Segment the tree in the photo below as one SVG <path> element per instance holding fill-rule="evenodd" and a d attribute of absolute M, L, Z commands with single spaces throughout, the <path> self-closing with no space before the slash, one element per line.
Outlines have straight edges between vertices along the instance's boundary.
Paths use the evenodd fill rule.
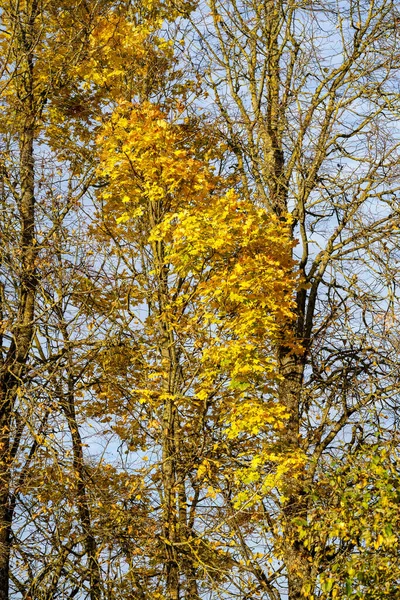
<path fill-rule="evenodd" d="M 55 171 L 42 165 L 44 161 L 50 162 L 44 145 L 65 116 L 69 114 L 77 85 L 75 71 L 86 55 L 92 24 L 101 17 L 107 3 L 80 4 L 27 1 L 27 2 L 4 1 L 1 6 L 2 29 L 1 42 L 4 59 L 2 66 L 1 168 L 2 172 L 2 255 L 1 311 L 2 329 L 0 386 L 1 484 L 0 513 L 0 598 L 9 598 L 10 547 L 16 545 L 12 530 L 13 519 L 18 512 L 17 504 L 26 488 L 33 462 L 39 452 L 44 457 L 42 447 L 50 426 L 48 422 L 54 399 L 34 405 L 43 392 L 40 387 L 52 371 L 54 356 L 48 357 L 48 363 L 43 366 L 41 345 L 49 341 L 46 335 L 51 327 L 46 321 L 47 314 L 55 310 L 57 291 L 45 289 L 48 282 L 49 252 L 58 250 L 53 238 L 60 236 L 65 222 L 87 187 L 86 172 L 80 179 L 73 169 L 56 181 Z M 71 409 L 67 416 L 73 439 L 74 433 Z M 57 186 L 59 196 L 54 198 Z M 49 297 L 54 305 L 48 306 Z"/>
<path fill-rule="evenodd" d="M 397 109 L 398 54 L 397 9 L 391 1 L 319 5 L 269 1 L 265 2 L 211 3 L 193 15 L 192 24 L 202 57 L 198 60 L 209 96 L 209 110 L 219 124 L 220 134 L 232 153 L 232 168 L 240 175 L 242 193 L 284 220 L 287 210 L 293 215 L 293 237 L 299 237 L 299 246 L 294 250 L 303 282 L 296 299 L 296 323 L 291 331 L 304 350 L 295 354 L 283 344 L 277 350 L 281 376 L 279 398 L 290 414 L 282 440 L 287 449 L 301 448 L 307 457 L 301 479 L 288 477 L 281 488 L 285 500 L 276 503 L 270 495 L 265 498 L 268 513 L 278 516 L 273 555 L 282 557 L 289 599 L 323 594 L 318 584 L 319 568 L 314 564 L 315 546 L 305 544 L 297 532 L 296 523 L 307 521 L 313 509 L 313 494 L 330 455 L 353 464 L 348 447 L 339 445 L 340 434 L 350 439 L 352 429 L 358 444 L 362 446 L 370 435 L 388 436 L 395 420 L 393 411 L 397 389 L 393 348 L 386 340 L 388 319 L 396 323 L 397 297 L 393 289 L 398 228 L 398 134 L 389 126 Z M 279 585 L 266 593 L 272 598 L 279 597 Z M 281 563 L 277 562 L 276 581 L 281 575 Z M 380 595 L 376 587 L 364 593 Z M 350 545 L 346 549 L 350 557 L 354 548 Z"/>
<path fill-rule="evenodd" d="M 151 448 L 156 460 L 149 464 L 154 489 L 159 495 L 160 517 L 153 516 L 160 545 L 152 559 L 161 563 L 166 584 L 157 592 L 170 598 L 201 598 L 199 583 L 209 578 L 208 570 L 221 569 L 229 556 L 217 539 L 202 504 L 206 500 L 211 512 L 218 504 L 219 485 L 212 472 L 225 468 L 224 478 L 232 473 L 231 452 L 238 453 L 238 436 L 243 451 L 254 452 L 262 436 L 251 441 L 262 429 L 264 460 L 274 452 L 274 430 L 282 426 L 286 413 L 273 397 L 276 376 L 271 347 L 281 333 L 280 323 L 291 319 L 292 291 L 295 283 L 288 230 L 278 219 L 267 220 L 267 215 L 226 188 L 226 182 L 214 174 L 208 162 L 213 158 L 203 140 L 204 134 L 178 116 L 170 123 L 158 108 L 148 103 L 133 107 L 126 102 L 114 113 L 100 137 L 100 175 L 109 182 L 99 194 L 104 203 L 98 227 L 99 238 L 113 243 L 115 270 L 109 279 L 111 286 L 96 291 L 95 297 L 103 295 L 100 315 L 113 315 L 114 326 L 124 340 L 120 351 L 128 357 L 113 363 L 106 380 L 100 384 L 100 396 L 107 398 L 108 414 L 114 414 L 114 429 L 131 450 Z"/>

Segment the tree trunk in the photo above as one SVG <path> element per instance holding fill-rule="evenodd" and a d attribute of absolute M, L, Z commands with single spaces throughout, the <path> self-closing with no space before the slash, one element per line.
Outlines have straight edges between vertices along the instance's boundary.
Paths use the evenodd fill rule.
<path fill-rule="evenodd" d="M 34 89 L 33 28 L 37 7 L 33 2 L 24 28 L 18 20 L 19 30 L 16 34 L 21 68 L 18 98 L 21 114 L 21 123 L 19 135 L 19 190 L 18 205 L 20 225 L 20 238 L 19 242 L 20 258 L 18 276 L 18 302 L 16 322 L 11 332 L 11 340 L 9 348 L 1 365 L 0 378 L 0 465 L 1 471 L 0 486 L 0 600 L 9 600 L 9 568 L 13 511 L 10 501 L 10 489 L 12 462 L 19 442 L 19 435 L 12 441 L 11 434 L 12 419 L 17 387 L 23 382 L 24 372 L 34 330 L 33 324 L 37 283 L 36 268 L 37 249 L 35 245 L 34 142 L 35 137 L 36 111 L 34 99 Z"/>
<path fill-rule="evenodd" d="M 166 588 L 168 600 L 179 600 L 180 594 L 180 582 L 176 547 L 177 523 L 175 488 L 175 464 L 176 458 L 174 444 L 174 424 L 176 417 L 176 408 L 172 399 L 168 399 L 165 404 L 163 418 L 163 467 L 164 517 L 163 535 L 165 540 L 166 562 L 165 566 L 166 574 Z"/>
<path fill-rule="evenodd" d="M 0 519 L 0 600 L 8 600 L 8 586 L 12 517 L 12 509 L 10 505 L 10 486 L 12 461 L 17 449 L 11 438 L 11 426 L 17 386 L 21 384 L 34 330 L 33 324 L 37 283 L 36 270 L 36 251 L 34 234 L 35 212 L 33 143 L 35 123 L 33 101 L 29 96 L 25 125 L 20 137 L 20 191 L 19 213 L 21 225 L 20 250 L 21 259 L 20 263 L 18 308 L 16 324 L 13 329 L 11 343 L 1 368 L 0 381 L 0 464 L 1 468 Z M 30 84 L 33 66 L 29 59 L 27 65 Z"/>
<path fill-rule="evenodd" d="M 302 389 L 308 349 L 307 341 L 308 337 L 305 333 L 305 314 L 307 302 L 307 291 L 302 289 L 298 291 L 295 310 L 296 320 L 295 324 L 288 324 L 289 331 L 282 331 L 282 339 L 288 338 L 295 339 L 302 344 L 302 351 L 294 353 L 291 349 L 282 344 L 278 351 L 278 358 L 279 370 L 282 380 L 279 389 L 279 401 L 287 408 L 289 415 L 282 437 L 282 449 L 289 454 L 301 452 L 300 411 Z M 283 487 L 283 494 L 286 499 L 282 509 L 282 527 L 285 542 L 282 551 L 287 572 L 288 584 L 288 600 L 298 600 L 305 597 L 302 590 L 305 583 L 311 581 L 311 571 L 310 552 L 299 539 L 296 525 L 294 519 L 307 519 L 308 501 L 305 491 L 306 483 L 306 474 L 304 470 L 294 476 L 290 473 L 286 476 Z"/>
<path fill-rule="evenodd" d="M 90 600 L 100 600 L 102 596 L 101 591 L 101 579 L 99 566 L 97 556 L 97 545 L 92 526 L 86 487 L 86 473 L 82 445 L 82 440 L 76 418 L 74 398 L 74 384 L 71 376 L 69 376 L 67 397 L 64 403 L 64 410 L 67 420 L 72 440 L 73 456 L 73 466 L 76 477 L 77 502 L 78 512 L 84 535 L 84 545 L 87 556 L 88 562 L 90 589 Z"/>

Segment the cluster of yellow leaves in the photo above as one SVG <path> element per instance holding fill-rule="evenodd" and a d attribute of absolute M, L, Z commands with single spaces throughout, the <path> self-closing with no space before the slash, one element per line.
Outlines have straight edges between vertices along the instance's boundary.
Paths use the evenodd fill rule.
<path fill-rule="evenodd" d="M 185 128 L 183 124 L 170 125 L 159 108 L 148 102 L 134 106 L 128 102 L 123 102 L 104 126 L 98 140 L 100 151 L 100 160 L 99 175 L 108 179 L 108 185 L 102 196 L 108 203 L 108 210 L 115 210 L 119 215 L 116 222 L 122 223 L 140 216 L 145 212 L 149 215 L 150 225 L 156 225 L 166 214 L 177 209 L 181 204 L 190 202 L 209 193 L 212 185 L 207 179 L 210 174 L 203 163 L 195 158 L 189 148 L 184 147 Z M 126 211 L 121 214 L 121 203 L 126 204 Z M 163 203 L 158 208 L 158 215 L 153 203 Z M 154 206 L 154 211 L 149 210 Z"/>
<path fill-rule="evenodd" d="M 248 484 L 249 487 L 244 488 L 236 495 L 234 503 L 235 508 L 241 509 L 258 504 L 267 495 L 273 490 L 277 498 L 283 505 L 288 499 L 281 493 L 284 483 L 288 476 L 292 479 L 296 479 L 304 469 L 305 459 L 304 455 L 300 450 L 288 452 L 278 452 L 271 442 L 270 444 L 260 448 L 247 466 L 235 470 L 234 479 L 238 486 L 242 483 Z M 279 415 L 279 406 L 275 406 L 275 411 L 277 414 L 277 422 L 279 426 L 287 415 L 284 411 Z"/>
<path fill-rule="evenodd" d="M 185 121 L 172 121 L 156 106 L 148 102 L 138 105 L 122 102 L 103 128 L 98 138 L 99 160 L 98 175 L 108 183 L 100 193 L 105 209 L 105 218 L 115 234 L 137 246 L 137 257 L 144 248 L 150 261 L 146 275 L 137 276 L 129 297 L 138 299 L 137 308 L 143 301 L 142 287 L 146 288 L 149 305 L 159 308 L 142 323 L 143 333 L 149 348 L 154 348 L 160 341 L 160 330 L 180 347 L 184 383 L 180 394 L 167 394 L 162 383 L 169 380 L 168 363 L 153 356 L 147 362 L 153 369 L 143 369 L 132 390 L 140 402 L 155 406 L 169 398 L 183 405 L 193 401 L 201 405 L 213 398 L 218 403 L 219 421 L 224 424 L 226 439 L 252 440 L 258 436 L 264 441 L 252 448 L 258 452 L 250 467 L 238 472 L 238 479 L 245 483 L 259 479 L 263 488 L 275 487 L 287 472 L 299 464 L 299 458 L 290 456 L 285 459 L 274 449 L 273 432 L 282 429 L 289 413 L 275 400 L 275 389 L 278 377 L 274 350 L 292 318 L 293 291 L 297 284 L 289 222 L 278 218 L 242 198 L 221 178 L 214 174 L 207 152 L 199 151 L 196 136 Z M 285 343 L 297 351 L 295 340 L 284 339 Z M 268 460 L 270 466 L 268 474 L 264 469 Z"/>
<path fill-rule="evenodd" d="M 106 14 L 96 22 L 88 38 L 87 59 L 76 67 L 76 72 L 80 79 L 84 90 L 92 90 L 97 87 L 101 89 L 103 100 L 105 96 L 114 101 L 128 96 L 129 98 L 141 91 L 140 86 L 141 81 L 148 82 L 151 70 L 155 71 L 160 70 L 159 76 L 163 74 L 162 63 L 171 62 L 172 58 L 172 51 L 171 44 L 153 33 L 161 26 L 162 16 L 151 18 L 151 12 L 139 22 L 131 20 L 129 16 L 118 11 L 114 11 Z"/>
<path fill-rule="evenodd" d="M 246 384 L 253 375 L 270 373 L 275 369 L 271 344 L 280 340 L 283 323 L 292 319 L 293 291 L 296 282 L 291 255 L 292 244 L 289 237 L 288 225 L 249 202 L 241 200 L 233 190 L 228 190 L 224 195 L 214 194 L 208 196 L 205 184 L 194 205 L 167 216 L 163 224 L 154 231 L 151 239 L 163 238 L 169 245 L 166 257 L 180 276 L 186 277 L 190 274 L 196 277 L 197 293 L 208 310 L 205 316 L 207 322 L 215 328 L 214 345 L 205 352 L 203 360 L 220 364 L 229 369 L 234 384 Z"/>
<path fill-rule="evenodd" d="M 168 70 L 174 68 L 172 43 L 161 37 L 159 31 L 163 23 L 194 7 L 189 3 L 154 2 L 149 0 L 137 3 L 134 11 L 128 3 L 117 4 L 104 0 L 76 4 L 70 0 L 51 0 L 39 6 L 26 1 L 3 0 L 0 4 L 3 28 L 0 34 L 0 48 L 3 57 L 1 109 L 9 119 L 3 118 L 2 123 L 6 132 L 19 128 L 27 117 L 26 102 L 29 97 L 30 109 L 35 116 L 37 136 L 44 131 L 46 141 L 56 153 L 57 158 L 77 162 L 75 155 L 84 155 L 86 163 L 93 158 L 84 146 L 88 144 L 91 150 L 95 128 L 121 99 L 129 100 L 146 98 L 162 88 Z M 23 57 L 17 61 L 13 60 L 16 55 Z"/>

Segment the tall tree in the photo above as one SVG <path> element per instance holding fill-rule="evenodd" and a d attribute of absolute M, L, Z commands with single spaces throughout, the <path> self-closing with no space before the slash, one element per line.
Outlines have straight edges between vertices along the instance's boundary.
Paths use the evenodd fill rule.
<path fill-rule="evenodd" d="M 155 456 L 149 467 L 159 499 L 161 514 L 152 516 L 160 544 L 155 558 L 162 568 L 161 593 L 172 599 L 202 597 L 199 585 L 210 579 L 206 571 L 218 568 L 225 572 L 224 561 L 229 559 L 206 513 L 218 507 L 219 484 L 212 474 L 218 464 L 231 472 L 231 453 L 238 453 L 238 443 L 252 454 L 261 440 L 260 429 L 267 438 L 262 449 L 266 457 L 273 454 L 274 432 L 285 420 L 285 411 L 272 397 L 276 374 L 271 348 L 281 331 L 280 323 L 291 319 L 292 292 L 295 283 L 288 230 L 278 219 L 267 220 L 267 214 L 225 188 L 230 183 L 214 175 L 210 166 L 213 154 L 200 131 L 177 115 L 175 123 L 150 103 L 134 107 L 123 103 L 107 124 L 99 141 L 101 149 L 100 174 L 109 181 L 99 195 L 105 204 L 97 231 L 100 240 L 112 242 L 115 265 L 109 292 L 105 287 L 103 310 L 115 319 L 114 326 L 126 340 L 121 350 L 130 360 L 121 362 L 122 372 L 114 362 L 115 373 L 99 387 L 117 421 L 114 428 L 131 450 L 150 448 Z M 143 428 L 143 434 L 138 433 L 131 437 L 136 428 Z M 207 585 L 213 586 L 213 576 Z"/>
<path fill-rule="evenodd" d="M 394 408 L 398 391 L 394 347 L 386 341 L 388 319 L 394 326 L 398 304 L 395 286 L 398 233 L 398 131 L 390 126 L 398 108 L 398 9 L 391 0 L 318 4 L 274 1 L 254 2 L 245 0 L 237 3 L 215 1 L 202 5 L 191 21 L 202 57 L 193 56 L 193 64 L 200 65 L 209 99 L 209 107 L 232 154 L 231 167 L 241 176 L 241 189 L 248 197 L 285 221 L 287 210 L 293 215 L 292 236 L 300 238 L 295 254 L 304 284 L 298 291 L 292 333 L 304 350 L 294 353 L 283 343 L 277 349 L 281 378 L 279 398 L 290 414 L 281 442 L 287 449 L 300 448 L 307 457 L 301 477 L 287 475 L 279 488 L 283 497 L 278 504 L 271 493 L 263 499 L 273 524 L 271 541 L 276 562 L 276 585 L 265 593 L 273 599 L 287 592 L 290 599 L 324 595 L 318 583 L 319 567 L 314 561 L 316 554 L 332 551 L 327 537 L 325 549 L 305 543 L 298 531 L 298 522 L 308 522 L 313 509 L 313 490 L 331 455 L 352 465 L 352 452 L 339 438 L 350 439 L 352 430 L 359 448 L 373 432 L 383 439 L 395 422 Z M 336 552 L 361 552 L 358 543 L 341 546 Z M 371 580 L 364 593 L 380 595 Z"/>
<path fill-rule="evenodd" d="M 51 218 L 51 203 L 55 207 L 54 191 L 49 184 L 55 180 L 48 160 L 48 169 L 43 166 L 47 153 L 44 144 L 58 124 L 56 120 L 49 121 L 55 106 L 65 98 L 73 98 L 75 68 L 85 58 L 92 21 L 104 11 L 103 4 L 35 2 L 37 1 L 15 2 L 11 0 L 1 3 L 1 43 L 3 54 L 2 74 L 1 159 L 2 176 L 1 305 L 2 334 L 0 383 L 1 487 L 0 512 L 0 599 L 9 598 L 9 584 L 10 550 L 12 543 L 12 524 L 19 488 L 29 470 L 31 461 L 39 446 L 47 421 L 48 407 L 40 417 L 30 402 L 33 396 L 28 388 L 34 377 L 30 357 L 34 337 L 40 340 L 42 332 L 39 327 L 47 310 L 45 304 L 37 308 L 38 295 L 43 296 L 44 280 L 47 272 L 46 253 L 53 247 L 51 238 L 60 234 L 60 227 L 86 183 L 84 176 L 73 185 L 70 173 L 64 182 L 58 182 L 62 197 L 64 185 L 76 191 L 59 208 L 56 221 Z M 23 458 L 23 450 L 27 451 L 27 460 Z"/>

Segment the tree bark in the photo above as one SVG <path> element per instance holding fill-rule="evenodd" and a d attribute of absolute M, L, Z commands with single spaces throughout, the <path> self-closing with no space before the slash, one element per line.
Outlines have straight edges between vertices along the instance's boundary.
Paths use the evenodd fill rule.
<path fill-rule="evenodd" d="M 90 587 L 90 600 L 98 600 L 102 597 L 101 588 L 101 579 L 99 566 L 97 556 L 97 545 L 92 526 L 88 499 L 87 495 L 86 482 L 87 476 L 84 461 L 82 446 L 82 441 L 75 413 L 74 392 L 74 385 L 71 377 L 69 377 L 68 386 L 67 397 L 64 403 L 64 410 L 67 420 L 72 440 L 73 458 L 73 466 L 76 476 L 76 480 L 77 502 L 78 512 L 84 535 L 84 544 L 88 560 L 88 564 Z"/>
<path fill-rule="evenodd" d="M 20 136 L 20 183 L 21 189 L 19 207 L 19 215 L 21 224 L 19 289 L 17 320 L 12 332 L 12 337 L 9 349 L 2 365 L 0 376 L 0 463 L 2 472 L 1 479 L 0 512 L 0 600 L 8 600 L 8 580 L 10 553 L 12 514 L 10 503 L 10 487 L 12 459 L 16 449 L 12 450 L 11 425 L 17 387 L 23 379 L 23 375 L 34 331 L 34 318 L 36 290 L 37 286 L 36 265 L 37 250 L 35 246 L 34 228 L 35 220 L 34 173 L 34 135 L 35 121 L 33 99 L 29 95 L 26 102 L 27 115 L 23 130 Z M 28 93 L 32 93 L 32 75 L 33 69 L 32 56 L 27 57 Z"/>
<path fill-rule="evenodd" d="M 20 251 L 20 260 L 18 276 L 18 303 L 16 321 L 11 333 L 11 341 L 6 355 L 1 364 L 0 377 L 0 462 L 1 474 L 0 483 L 1 487 L 0 496 L 0 600 L 9 600 L 9 571 L 13 509 L 11 505 L 10 489 L 12 464 L 19 438 L 12 440 L 11 435 L 12 420 L 17 388 L 22 381 L 34 330 L 34 318 L 37 283 L 36 265 L 37 249 L 35 242 L 35 197 L 34 148 L 36 117 L 36 109 L 34 97 L 34 60 L 33 53 L 34 41 L 33 30 L 37 9 L 36 2 L 32 2 L 24 24 L 20 16 L 16 16 L 19 28 L 16 33 L 17 47 L 21 64 L 21 88 L 17 93 L 21 114 L 21 122 L 19 134 L 19 193 L 18 204 L 20 227 L 20 238 L 18 242 Z"/>

